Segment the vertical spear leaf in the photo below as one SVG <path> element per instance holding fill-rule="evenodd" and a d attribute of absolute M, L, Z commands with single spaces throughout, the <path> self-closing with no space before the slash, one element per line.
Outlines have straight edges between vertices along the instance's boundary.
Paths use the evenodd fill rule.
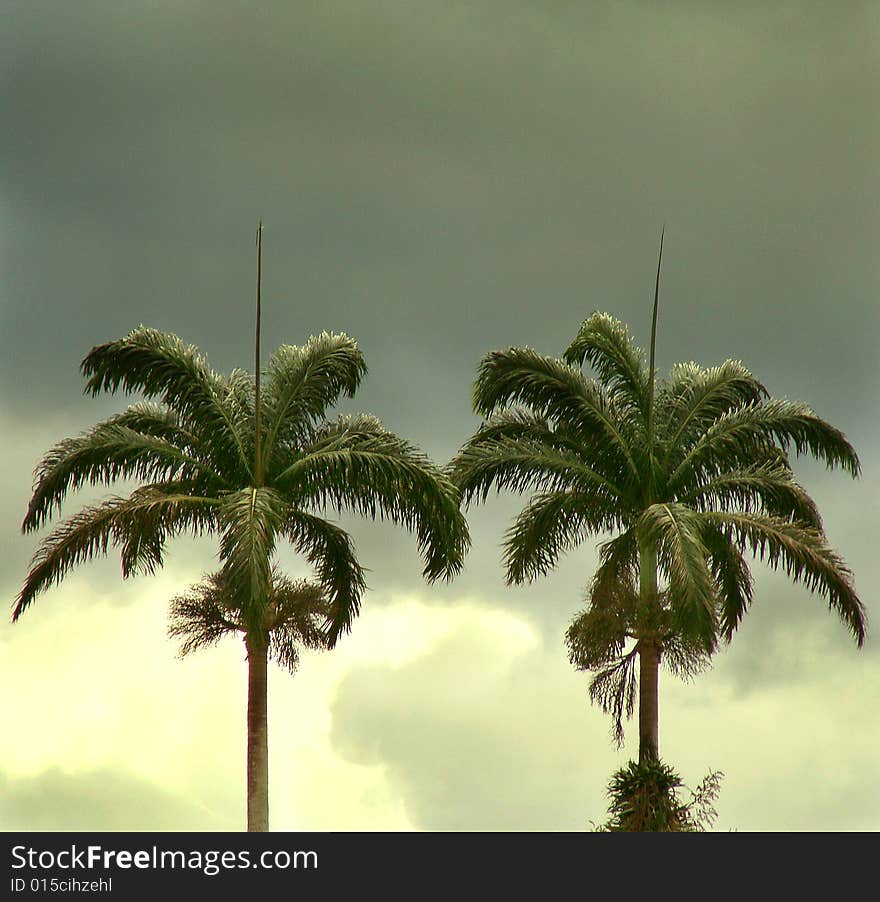
<path fill-rule="evenodd" d="M 256 305 L 255 350 L 255 476 L 258 484 L 262 484 L 263 474 L 261 455 L 261 434 L 260 375 L 261 290 L 261 253 L 262 221 L 259 220 L 256 237 L 257 249 Z"/>
<path fill-rule="evenodd" d="M 659 284 L 665 228 L 665 223 L 661 232 L 660 247 L 655 285 L 650 348 L 648 398 L 648 420 L 647 427 L 649 452 L 653 450 L 654 412 L 655 368 L 655 352 L 659 294 Z"/>

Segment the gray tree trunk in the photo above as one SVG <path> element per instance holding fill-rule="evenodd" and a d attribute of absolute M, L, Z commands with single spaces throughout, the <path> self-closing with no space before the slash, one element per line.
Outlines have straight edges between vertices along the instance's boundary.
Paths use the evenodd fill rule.
<path fill-rule="evenodd" d="M 660 650 L 657 644 L 649 638 L 640 638 L 639 643 L 639 762 L 643 763 L 650 758 L 659 759 L 659 672 Z M 658 604 L 657 563 L 657 551 L 647 543 L 640 543 L 639 552 L 640 573 L 639 577 L 640 599 L 641 605 L 648 611 L 653 611 Z M 649 622 L 655 618 L 649 617 Z"/>
<path fill-rule="evenodd" d="M 267 645 L 266 636 L 248 634 L 246 640 L 248 667 L 247 745 L 247 832 L 268 832 L 268 736 L 267 713 Z"/>
<path fill-rule="evenodd" d="M 643 643 L 639 653 L 640 668 L 639 683 L 639 763 L 643 764 L 650 758 L 659 759 L 659 695 L 658 691 L 659 677 L 659 655 L 655 644 Z"/>

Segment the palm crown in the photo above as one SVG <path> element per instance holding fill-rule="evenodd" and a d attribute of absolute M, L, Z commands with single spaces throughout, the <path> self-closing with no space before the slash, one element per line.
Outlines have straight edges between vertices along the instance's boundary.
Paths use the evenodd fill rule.
<path fill-rule="evenodd" d="M 451 473 L 467 503 L 484 501 L 492 489 L 535 493 L 506 533 L 503 559 L 508 583 L 528 582 L 552 569 L 560 556 L 590 534 L 617 533 L 600 548 L 600 564 L 591 585 L 589 609 L 573 625 L 568 637 L 574 663 L 590 669 L 607 668 L 593 692 L 607 709 L 633 711 L 634 680 L 615 679 L 637 653 L 658 663 L 663 652 L 673 669 L 688 671 L 733 634 L 752 601 L 752 581 L 745 555 L 751 553 L 823 595 L 861 645 L 865 637 L 865 612 L 844 561 L 829 547 L 816 506 L 794 476 L 788 452 L 808 453 L 855 476 L 860 472 L 857 455 L 843 434 L 800 402 L 771 399 L 763 385 L 737 360 L 707 370 L 693 363 L 675 366 L 667 380 L 658 383 L 621 322 L 601 312 L 587 318 L 561 360 L 544 356 L 527 347 L 489 353 L 481 362 L 473 393 L 474 410 L 486 419 L 452 462 Z M 628 639 L 638 643 L 628 656 L 621 658 Z M 594 379 L 582 373 L 584 364 L 593 368 Z M 657 575 L 665 579 L 666 588 L 660 592 Z"/>
<path fill-rule="evenodd" d="M 71 489 L 131 478 L 141 484 L 126 497 L 116 496 L 86 508 L 59 524 L 39 546 L 12 615 L 16 620 L 42 590 L 59 581 L 74 566 L 117 545 L 121 550 L 123 575 L 152 571 L 161 565 L 167 540 L 180 533 L 219 533 L 223 584 L 239 602 L 248 628 L 261 629 L 269 596 L 272 558 L 278 538 L 285 539 L 310 562 L 328 602 L 325 628 L 331 646 L 357 615 L 365 581 L 347 532 L 318 514 L 328 508 L 394 520 L 416 531 L 427 580 L 451 576 L 460 569 L 469 540 L 456 489 L 426 456 L 367 415 L 324 420 L 327 409 L 343 394 L 352 396 L 366 370 L 362 354 L 349 336 L 324 333 L 300 347 L 282 345 L 269 360 L 261 402 L 261 417 L 256 420 L 254 377 L 238 369 L 226 378 L 214 372 L 196 350 L 173 335 L 140 326 L 123 339 L 95 347 L 82 362 L 87 392 L 140 392 L 147 398 L 77 437 L 64 440 L 51 449 L 36 469 L 34 491 L 22 527 L 27 532 L 45 525 Z M 259 455 L 254 423 L 260 422 Z"/>

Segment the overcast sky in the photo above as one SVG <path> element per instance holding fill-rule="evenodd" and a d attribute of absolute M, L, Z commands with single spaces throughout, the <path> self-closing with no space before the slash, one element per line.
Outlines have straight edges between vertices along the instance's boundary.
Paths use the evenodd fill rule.
<path fill-rule="evenodd" d="M 0 499 L 0 582 L 11 604 L 39 537 L 19 535 L 35 463 L 51 444 L 122 408 L 124 398 L 84 398 L 77 365 L 90 348 L 145 323 L 196 343 L 219 371 L 251 364 L 255 225 L 263 218 L 264 353 L 327 329 L 356 337 L 370 372 L 349 410 L 367 411 L 444 463 L 478 424 L 468 405 L 476 364 L 487 351 L 515 344 L 559 356 L 586 315 L 599 308 L 619 317 L 646 344 L 660 228 L 666 224 L 657 360 L 662 372 L 678 361 L 740 359 L 778 396 L 801 399 L 846 432 L 862 458 L 859 482 L 806 461 L 797 470 L 822 510 L 830 540 L 849 562 L 875 628 L 861 652 L 822 601 L 756 564 L 756 602 L 731 646 L 691 685 L 661 677 L 660 750 L 693 787 L 710 768 L 723 771 L 719 829 L 880 829 L 878 604 L 880 248 L 880 7 L 875 3 L 587 2 L 583 0 L 311 0 L 246 3 L 169 0 L 4 0 L 0 50 L 0 418 L 5 450 Z M 413 537 L 378 525 L 349 521 L 371 588 L 352 633 L 331 653 L 306 655 L 294 678 L 273 669 L 270 680 L 271 819 L 274 829 L 585 829 L 604 818 L 606 780 L 637 750 L 634 724 L 623 751 L 613 747 L 607 719 L 587 701 L 588 677 L 571 669 L 562 640 L 596 562 L 592 542 L 567 557 L 552 576 L 527 588 L 504 588 L 498 542 L 521 501 L 503 496 L 470 513 L 473 547 L 464 573 L 448 587 L 425 587 Z M 116 556 L 81 568 L 13 625 L 0 625 L 0 829 L 238 829 L 243 826 L 246 673 L 243 648 L 233 641 L 181 662 L 164 633 L 167 601 L 215 564 L 216 546 L 208 540 L 175 543 L 162 574 L 123 583 Z M 305 576 L 304 563 L 283 551 L 284 567 Z"/>

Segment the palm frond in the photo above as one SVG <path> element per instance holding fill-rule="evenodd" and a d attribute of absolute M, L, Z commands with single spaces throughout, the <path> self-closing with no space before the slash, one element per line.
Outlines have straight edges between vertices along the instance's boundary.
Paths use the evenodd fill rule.
<path fill-rule="evenodd" d="M 28 574 L 13 611 L 12 620 L 17 620 L 38 594 L 54 584 L 59 584 L 65 575 L 77 565 L 106 554 L 111 545 L 121 547 L 123 578 L 138 572 L 152 572 L 162 563 L 162 551 L 167 538 L 188 530 L 198 535 L 213 528 L 216 521 L 215 500 L 178 493 L 170 486 L 147 486 L 137 490 L 128 498 L 114 496 L 97 505 L 86 507 L 60 524 L 43 539 L 32 558 Z"/>
<path fill-rule="evenodd" d="M 231 427 L 237 437 L 240 458 L 248 462 L 248 467 L 234 470 L 237 474 L 239 483 L 252 480 L 251 464 L 255 459 L 255 381 L 252 374 L 241 368 L 234 368 L 225 383 L 222 401 L 223 409 L 227 413 Z"/>
<path fill-rule="evenodd" d="M 178 448 L 196 456 L 201 450 L 200 443 L 195 433 L 184 428 L 176 411 L 162 404 L 146 401 L 140 401 L 130 405 L 122 412 L 107 419 L 105 423 L 131 429 L 143 435 L 163 439 Z"/>
<path fill-rule="evenodd" d="M 136 573 L 152 573 L 163 564 L 164 547 L 168 539 L 186 533 L 196 536 L 215 531 L 217 524 L 218 502 L 216 498 L 191 494 L 193 486 L 186 482 L 167 482 L 142 486 L 132 492 L 121 510 L 119 543 L 121 550 L 122 576 L 126 578 Z"/>
<path fill-rule="evenodd" d="M 327 636 L 328 644 L 333 647 L 342 633 L 350 630 L 352 622 L 359 612 L 361 596 L 366 588 L 364 572 L 357 560 L 350 536 L 340 527 L 326 520 L 299 510 L 291 510 L 283 531 L 295 549 L 304 555 L 315 570 L 324 596 L 327 600 L 327 616 L 323 629 Z"/>
<path fill-rule="evenodd" d="M 583 462 L 583 458 L 572 450 L 555 446 L 530 437 L 509 437 L 487 438 L 478 433 L 472 440 L 465 444 L 451 463 L 449 469 L 450 476 L 461 492 L 463 502 L 484 502 L 493 488 L 497 491 L 509 490 L 521 493 L 527 491 L 597 490 L 619 499 L 622 509 L 627 510 L 632 506 L 624 494 L 624 490 Z"/>
<path fill-rule="evenodd" d="M 711 575 L 716 587 L 720 619 L 719 626 L 722 634 L 728 643 L 732 640 L 733 634 L 752 603 L 753 593 L 753 580 L 748 566 L 739 549 L 716 525 L 704 524 L 703 539 L 709 554 L 708 560 Z"/>
<path fill-rule="evenodd" d="M 813 528 L 776 517 L 730 512 L 707 512 L 701 516 L 743 551 L 747 550 L 776 569 L 782 568 L 793 581 L 802 583 L 809 589 L 820 593 L 851 631 L 859 646 L 864 643 L 867 626 L 867 612 L 856 593 L 851 572 L 841 557 L 829 546 L 823 533 Z"/>
<path fill-rule="evenodd" d="M 267 460 L 271 458 L 275 441 L 301 437 L 304 427 L 314 424 L 325 416 L 327 408 L 336 402 L 341 395 L 352 397 L 367 369 L 363 356 L 354 340 L 346 335 L 323 332 L 318 336 L 311 337 L 304 347 L 282 345 L 271 357 L 263 401 L 266 430 L 264 449 Z"/>
<path fill-rule="evenodd" d="M 273 490 L 265 487 L 248 487 L 237 491 L 228 493 L 221 498 L 219 508 L 222 531 L 220 542 L 220 558 L 222 562 L 222 577 L 234 603 L 242 610 L 243 621 L 248 629 L 261 629 L 271 585 L 271 562 L 278 533 L 283 532 L 290 507 L 283 497 Z"/>
<path fill-rule="evenodd" d="M 740 361 L 728 360 L 719 366 L 706 369 L 694 363 L 679 364 L 673 368 L 669 382 L 662 385 L 659 400 L 661 438 L 667 449 L 665 463 L 682 448 L 686 448 L 720 417 L 740 407 L 758 403 L 768 397 L 767 390 Z"/>
<path fill-rule="evenodd" d="M 164 437 L 138 431 L 123 423 L 133 421 L 146 425 L 148 420 L 166 434 L 180 434 L 183 430 L 174 430 L 172 415 L 149 418 L 141 408 L 99 424 L 80 436 L 63 440 L 51 448 L 35 469 L 34 490 L 22 526 L 23 531 L 30 532 L 44 525 L 60 507 L 68 492 L 89 485 L 108 485 L 123 479 L 136 479 L 150 481 L 187 481 L 202 494 L 215 494 L 223 485 L 223 480 L 214 470 L 187 450 L 181 448 Z"/>
<path fill-rule="evenodd" d="M 678 501 L 703 511 L 714 509 L 764 513 L 800 521 L 818 530 L 822 530 L 822 520 L 815 502 L 796 481 L 790 468 L 778 461 L 760 462 L 730 470 L 711 477 L 679 494 Z"/>
<path fill-rule="evenodd" d="M 808 452 L 831 468 L 841 466 L 855 478 L 861 472 L 858 456 L 842 432 L 817 416 L 805 404 L 784 400 L 771 400 L 745 405 L 722 415 L 706 429 L 677 465 L 669 479 L 669 492 L 675 492 L 681 486 L 699 479 L 701 474 L 718 472 L 719 460 L 724 468 L 752 462 L 768 444 L 781 446 L 783 450 L 792 445 L 799 455 Z"/>
<path fill-rule="evenodd" d="M 494 412 L 488 419 L 484 420 L 467 444 L 497 440 L 522 440 L 538 443 L 562 451 L 567 451 L 586 455 L 592 451 L 592 446 L 584 443 L 577 433 L 566 428 L 565 424 L 557 423 L 551 425 L 547 418 L 522 407 L 514 407 Z"/>
<path fill-rule="evenodd" d="M 615 318 L 605 313 L 595 312 L 583 322 L 576 337 L 565 352 L 564 359 L 567 364 L 579 366 L 589 363 L 602 382 L 621 403 L 640 412 L 645 423 L 647 422 L 648 408 L 649 379 L 642 352 L 633 342 L 625 325 Z"/>
<path fill-rule="evenodd" d="M 668 592 L 677 630 L 686 635 L 699 636 L 707 653 L 715 649 L 716 629 L 713 586 L 708 567 L 706 549 L 702 539 L 702 515 L 682 504 L 654 504 L 641 513 L 638 525 L 640 536 L 648 543 L 658 549 L 658 562 L 669 582 Z"/>
<path fill-rule="evenodd" d="M 539 415 L 579 433 L 583 441 L 593 440 L 598 450 L 615 458 L 618 470 L 627 473 L 631 481 L 638 481 L 639 474 L 629 442 L 620 429 L 623 419 L 614 409 L 608 397 L 596 382 L 585 378 L 582 373 L 562 361 L 541 355 L 529 348 L 493 352 L 484 357 L 480 365 L 473 393 L 474 410 L 485 417 L 491 416 L 495 411 L 511 405 L 524 405 Z"/>
<path fill-rule="evenodd" d="M 81 371 L 87 379 L 85 391 L 95 396 L 102 391 L 113 393 L 120 389 L 128 393 L 140 391 L 148 398 L 157 398 L 179 413 L 185 426 L 198 434 L 201 440 L 211 448 L 213 459 L 233 458 L 244 471 L 249 471 L 250 462 L 243 448 L 241 437 L 234 425 L 234 413 L 225 402 L 229 393 L 228 383 L 210 368 L 194 346 L 185 344 L 176 335 L 141 326 L 122 339 L 106 343 L 92 349 L 82 362 Z"/>
<path fill-rule="evenodd" d="M 303 456 L 275 478 L 274 483 L 296 500 L 297 505 L 354 512 L 372 519 L 387 519 L 416 532 L 419 550 L 425 561 L 423 573 L 429 581 L 452 576 L 460 570 L 470 541 L 466 522 L 459 508 L 460 498 L 457 488 L 424 454 L 407 442 L 384 429 L 375 420 L 371 430 L 363 418 L 353 423 L 342 417 L 335 425 L 327 427 Z"/>
<path fill-rule="evenodd" d="M 562 553 L 574 547 L 590 534 L 596 534 L 625 525 L 615 499 L 597 490 L 562 491 L 539 494 L 523 509 L 504 536 L 504 564 L 508 582 L 514 584 L 529 582 L 553 569 Z"/>

